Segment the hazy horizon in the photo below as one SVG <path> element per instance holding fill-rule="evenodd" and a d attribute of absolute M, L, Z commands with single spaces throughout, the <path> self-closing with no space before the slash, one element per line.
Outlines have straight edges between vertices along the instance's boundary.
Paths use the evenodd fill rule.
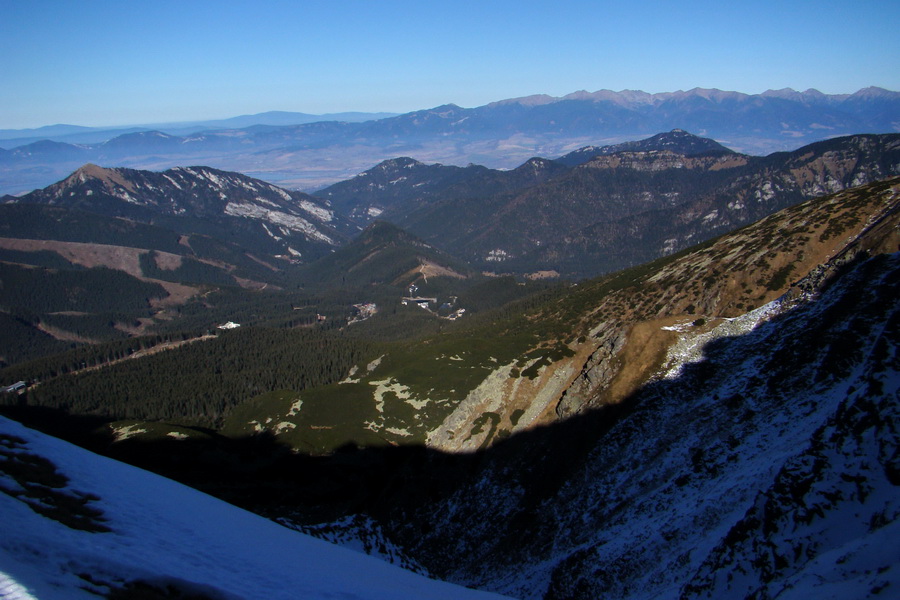
<path fill-rule="evenodd" d="M 756 95 L 768 89 L 816 89 L 826 94 L 849 93 L 871 86 L 900 90 L 900 72 L 894 64 L 900 50 L 896 27 L 900 20 L 900 5 L 894 2 L 762 2 L 742 6 L 703 1 L 686 6 L 661 2 L 614 3 L 580 0 L 553 6 L 535 2 L 459 2 L 447 6 L 404 1 L 324 3 L 264 2 L 251 5 L 209 2 L 115 2 L 104 0 L 81 4 L 39 1 L 0 4 L 0 45 L 4 58 L 0 70 L 5 89 L 0 101 L 0 129 L 24 129 L 60 123 L 96 127 L 209 120 L 274 111 L 320 114 L 347 112 L 408 112 L 450 103 L 470 108 L 509 98 L 541 94 L 561 96 L 580 90 L 638 90 L 655 93 L 708 87 Z"/>
<path fill-rule="evenodd" d="M 181 126 L 188 127 L 194 124 L 207 122 L 222 121 L 265 115 L 273 113 L 300 114 L 313 117 L 345 114 L 378 115 L 405 114 L 396 112 L 382 111 L 349 111 L 313 114 L 300 111 L 265 110 L 260 112 L 203 119 L 194 119 L 178 121 L 154 122 L 140 123 L 136 122 L 106 125 L 87 125 L 72 123 L 53 123 L 32 127 L 18 129 L 12 128 L 0 130 L 8 133 L 16 131 L 31 132 L 58 127 L 67 127 L 91 129 L 102 129 L 137 128 L 158 126 L 171 128 Z M 865 89 L 874 87 L 895 93 L 899 90 L 889 90 L 880 86 L 867 86 L 848 92 L 839 92 L 831 95 L 851 95 Z M 506 98 L 498 98 L 484 104 L 534 96 L 545 95 L 540 93 Z M 595 93 L 601 91 L 612 91 L 618 93 L 631 91 L 640 92 L 644 90 L 594 90 L 587 93 Z M 724 90 L 717 88 L 706 88 L 729 93 L 733 92 L 750 95 L 755 94 L 734 90 Z M 560 99 L 572 94 L 577 94 L 588 90 L 577 90 L 554 98 Z M 673 90 L 666 92 L 654 92 L 658 94 L 688 92 L 692 90 Z M 417 108 L 407 112 L 437 108 L 435 106 Z M 801 93 L 810 91 L 810 89 L 800 90 L 789 88 Z M 761 92 L 780 91 L 770 88 Z M 813 91 L 822 91 L 812 88 Z M 455 104 L 450 102 L 443 104 Z"/>

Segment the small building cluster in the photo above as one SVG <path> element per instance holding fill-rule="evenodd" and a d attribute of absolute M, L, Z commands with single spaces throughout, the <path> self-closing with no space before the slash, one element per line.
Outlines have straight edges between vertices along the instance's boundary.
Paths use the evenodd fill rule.
<path fill-rule="evenodd" d="M 228 321 L 228 322 L 224 324 L 217 327 L 219 329 L 225 330 L 234 329 L 240 327 L 240 324 L 232 321 Z"/>
<path fill-rule="evenodd" d="M 411 296 L 401 298 L 401 304 L 405 306 L 414 305 L 450 320 L 455 320 L 459 318 L 466 312 L 464 308 L 459 308 L 454 310 L 457 300 L 457 296 L 451 296 L 447 302 L 439 303 L 437 298 L 431 297 L 421 297 Z M 417 286 L 413 285 L 410 288 L 410 292 L 417 290 Z M 437 306 L 437 309 L 433 309 L 432 306 Z"/>
<path fill-rule="evenodd" d="M 367 319 L 374 315 L 378 312 L 378 306 L 374 303 L 362 303 L 353 305 L 354 313 L 348 320 L 349 324 L 362 321 Z"/>

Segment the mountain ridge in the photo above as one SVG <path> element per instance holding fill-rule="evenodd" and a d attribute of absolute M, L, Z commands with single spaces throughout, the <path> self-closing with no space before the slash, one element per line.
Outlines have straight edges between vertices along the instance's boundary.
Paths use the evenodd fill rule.
<path fill-rule="evenodd" d="M 841 101 L 854 97 L 891 97 L 898 93 L 876 86 L 869 86 L 851 94 L 824 94 L 816 89 L 810 88 L 801 92 L 788 87 L 777 90 L 770 89 L 758 94 L 753 94 L 734 91 L 725 91 L 715 88 L 702 88 L 698 87 L 687 90 L 680 90 L 673 92 L 650 93 L 639 90 L 623 90 L 617 91 L 604 89 L 593 92 L 582 90 L 557 97 L 546 95 L 535 95 L 498 101 L 491 104 L 520 103 L 526 104 L 543 103 L 550 103 L 576 99 L 600 101 L 614 100 L 622 104 L 650 104 L 663 102 L 672 98 L 683 98 L 693 96 L 698 96 L 710 99 L 720 100 L 758 96 L 788 99 L 800 98 L 805 99 Z"/>
<path fill-rule="evenodd" d="M 675 130 L 634 142 L 581 149 L 554 160 L 535 157 L 508 171 L 473 165 L 461 167 L 424 163 L 410 157 L 392 158 L 312 196 L 286 190 L 246 176 L 205 167 L 176 167 L 162 173 L 84 165 L 58 183 L 20 198 L 6 197 L 7 202 L 61 203 L 107 214 L 154 222 L 185 233 L 201 233 L 228 240 L 238 231 L 243 245 L 276 260 L 308 263 L 344 243 L 376 218 L 389 221 L 482 271 L 519 274 L 554 273 L 567 279 L 591 276 L 651 260 L 751 221 L 801 200 L 900 173 L 900 139 L 897 134 L 858 135 L 818 142 L 792 152 L 756 157 L 736 153 L 707 138 Z"/>
<path fill-rule="evenodd" d="M 0 192 L 20 192 L 48 184 L 78 166 L 70 155 L 81 152 L 80 163 L 89 161 L 160 170 L 187 162 L 203 162 L 224 170 L 239 171 L 288 187 L 315 189 L 346 178 L 390 156 L 408 154 L 419 160 L 461 165 L 474 162 L 508 169 L 535 155 L 564 154 L 579 147 L 634 140 L 653 133 L 679 128 L 700 133 L 744 153 L 761 154 L 793 149 L 816 140 L 860 132 L 896 133 L 900 94 L 878 88 L 861 90 L 853 94 L 828 96 L 779 94 L 756 95 L 699 89 L 651 95 L 638 92 L 584 92 L 549 101 L 499 102 L 469 109 L 450 104 L 360 123 L 326 121 L 286 126 L 265 125 L 184 133 L 179 145 L 149 147 L 122 143 L 100 144 L 54 152 L 21 146 L 0 154 Z M 49 169 L 37 174 L 35 167 Z"/>
<path fill-rule="evenodd" d="M 139 220 L 166 219 L 170 226 L 177 226 L 176 216 L 205 219 L 218 226 L 243 231 L 254 239 L 256 245 L 273 254 L 300 254 L 291 251 L 290 242 L 302 250 L 315 251 L 316 245 L 328 247 L 336 245 L 350 226 L 336 218 L 332 210 L 318 199 L 299 192 L 289 192 L 273 185 L 239 174 L 206 167 L 177 167 L 161 172 L 120 168 L 108 168 L 86 163 L 60 182 L 21 197 L 5 197 L 7 203 L 32 203 L 67 206 L 111 216 L 132 218 Z M 229 236 L 220 232 L 223 240 Z"/>
<path fill-rule="evenodd" d="M 449 252 L 465 259 L 487 271 L 523 273 L 548 269 L 569 277 L 590 276 L 646 262 L 752 221 L 776 210 L 807 198 L 900 173 L 900 136 L 892 134 L 881 136 L 851 136 L 812 144 L 792 153 L 776 153 L 762 158 L 721 151 L 687 156 L 666 150 L 625 151 L 614 145 L 611 155 L 600 149 L 588 150 L 589 161 L 555 173 L 544 182 L 482 194 L 461 185 L 435 194 L 405 215 L 393 215 L 397 224 Z"/>

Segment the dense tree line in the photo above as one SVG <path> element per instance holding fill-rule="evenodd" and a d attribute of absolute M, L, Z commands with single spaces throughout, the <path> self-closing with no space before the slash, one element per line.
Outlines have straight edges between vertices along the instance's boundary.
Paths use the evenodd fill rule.
<path fill-rule="evenodd" d="M 150 225 L 124 219 L 104 216 L 65 207 L 23 203 L 0 205 L 0 237 L 5 237 L 121 245 L 125 239 L 131 247 L 154 249 L 176 253 L 182 252 L 185 248 L 179 244 L 179 235 L 171 231 Z"/>
<path fill-rule="evenodd" d="M 101 267 L 77 271 L 28 268 L 0 263 L 0 306 L 11 307 L 26 307 L 34 313 L 70 311 L 89 312 L 137 311 L 148 309 L 150 298 L 163 298 L 168 295 L 164 288 L 158 284 L 141 281 L 123 272 Z"/>
<path fill-rule="evenodd" d="M 228 238 L 231 243 L 227 243 L 213 237 L 197 234 L 190 234 L 187 238 L 187 242 L 197 259 L 205 259 L 225 263 L 236 267 L 233 275 L 260 281 L 279 283 L 284 279 L 285 273 L 297 269 L 286 261 L 276 261 L 272 266 L 278 270 L 277 272 L 255 260 L 247 253 L 245 248 L 252 248 L 257 252 L 262 252 L 258 245 L 253 243 L 252 239 L 247 241 L 248 245 L 243 247 L 236 245 L 241 240 Z M 273 254 L 279 252 L 279 248 L 270 248 Z"/>
<path fill-rule="evenodd" d="M 177 342 L 199 337 L 202 332 L 192 331 L 184 331 L 179 333 L 159 334 L 124 339 L 93 345 L 83 345 L 64 351 L 69 344 L 61 342 L 56 347 L 56 353 L 26 361 L 0 370 L 0 382 L 23 380 L 30 383 L 42 382 L 83 369 L 103 365 L 113 361 L 128 357 L 141 350 L 145 350 L 167 342 Z M 4 322 L 0 312 L 0 326 Z"/>
<path fill-rule="evenodd" d="M 176 332 L 183 329 L 194 330 L 208 330 L 221 323 L 232 321 L 245 325 L 253 325 L 277 328 L 307 327 L 318 324 L 317 314 L 326 316 L 325 327 L 334 327 L 345 323 L 352 311 L 350 305 L 363 301 L 368 301 L 368 296 L 348 291 L 335 291 L 317 295 L 301 291 L 270 290 L 254 291 L 236 288 L 226 288 L 203 295 L 169 311 L 174 316 L 170 321 L 159 324 L 155 330 L 161 333 Z"/>
<path fill-rule="evenodd" d="M 27 404 L 66 410 L 72 414 L 95 415 L 116 419 L 166 420 L 215 427 L 230 408 L 264 392 L 280 389 L 301 390 L 338 381 L 362 358 L 369 346 L 357 340 L 346 340 L 319 329 L 284 330 L 261 328 L 242 328 L 222 333 L 209 341 L 198 341 L 136 360 L 121 362 L 107 368 L 49 380 L 29 390 Z"/>
<path fill-rule="evenodd" d="M 46 355 L 65 351 L 73 345 L 71 343 L 60 341 L 33 327 L 29 318 L 14 312 L 10 313 L 0 311 L 0 339 L 3 343 L 0 347 L 0 366 L 13 364 L 33 359 Z M 0 385 L 7 385 L 19 380 L 13 378 L 10 382 L 0 370 Z"/>
<path fill-rule="evenodd" d="M 36 266 L 51 269 L 67 269 L 76 270 L 84 268 L 68 261 L 56 252 L 47 250 L 35 251 L 34 252 L 0 248 L 0 261 L 5 262 Z"/>
<path fill-rule="evenodd" d="M 117 324 L 127 325 L 136 325 L 134 315 L 118 312 L 110 312 L 106 313 L 77 314 L 61 313 L 53 313 L 40 316 L 40 323 L 47 326 L 60 329 L 74 334 L 79 337 L 92 342 L 97 342 L 128 337 L 127 333 L 117 328 Z"/>

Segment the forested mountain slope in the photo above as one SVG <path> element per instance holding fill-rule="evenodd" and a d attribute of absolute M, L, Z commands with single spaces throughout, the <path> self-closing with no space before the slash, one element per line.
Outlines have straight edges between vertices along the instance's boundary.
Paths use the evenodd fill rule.
<path fill-rule="evenodd" d="M 336 183 L 314 194 L 331 202 L 335 210 L 362 224 L 368 223 L 376 219 L 392 221 L 401 220 L 408 214 L 436 202 L 472 196 L 483 197 L 513 192 L 542 183 L 568 170 L 562 165 L 546 159 L 533 158 L 512 170 L 497 170 L 470 164 L 466 168 L 436 164 L 427 165 L 413 159 L 405 157 L 384 161 L 350 179 Z"/>
<path fill-rule="evenodd" d="M 435 246 L 467 260 L 479 268 L 500 272 L 554 271 L 567 277 L 593 276 L 649 261 L 750 223 L 803 200 L 900 174 L 900 135 L 869 136 L 861 135 L 819 142 L 793 152 L 757 157 L 717 151 L 700 154 L 683 154 L 687 149 L 628 150 L 599 155 L 569 170 L 555 170 L 552 177 L 518 189 L 495 193 L 448 187 L 445 198 L 432 198 L 404 215 L 393 214 L 394 222 Z"/>
<path fill-rule="evenodd" d="M 258 393 L 279 389 L 263 384 L 285 380 L 276 374 L 265 376 L 266 342 L 233 364 L 252 364 L 262 378 L 237 396 L 210 398 L 207 410 L 225 418 L 229 432 L 254 432 L 258 422 L 287 444 L 313 452 L 328 452 L 348 442 L 366 445 L 425 443 L 443 450 L 476 450 L 513 433 L 625 398 L 672 359 L 666 357 L 682 335 L 702 340 L 714 329 L 781 296 L 798 280 L 829 260 L 863 232 L 867 241 L 883 230 L 877 250 L 891 249 L 890 224 L 896 221 L 897 180 L 889 180 L 795 206 L 692 251 L 620 273 L 505 307 L 501 313 L 490 312 L 442 325 L 442 333 L 419 342 L 368 347 L 355 359 L 356 352 L 320 356 L 348 370 L 332 369 L 332 385 L 312 389 L 292 387 L 293 393 L 229 415 L 222 406 L 236 406 Z M 92 393 L 94 414 L 123 415 L 124 405 L 130 418 L 141 418 L 141 408 L 157 404 L 144 397 L 154 390 L 141 386 L 135 399 L 117 393 L 118 410 L 103 410 L 103 394 Z M 36 389 L 30 401 L 47 406 L 73 406 L 79 388 L 62 379 L 53 385 Z M 327 334 L 288 334 L 305 347 L 301 338 L 327 343 Z M 90 374 L 92 382 L 113 381 L 112 375 Z M 251 335 L 242 331 L 231 343 L 238 353 L 240 338 Z M 484 287 L 484 293 L 503 294 L 502 287 Z M 372 317 L 371 322 L 390 318 L 385 314 Z M 116 368 L 123 378 L 132 369 Z M 876 231 L 867 229 L 873 223 L 883 224 Z"/>
<path fill-rule="evenodd" d="M 429 277 L 438 278 L 466 279 L 475 273 L 463 262 L 434 248 L 412 235 L 385 221 L 375 221 L 355 238 L 331 254 L 300 270 L 296 278 L 305 285 L 328 287 L 365 288 L 380 286 L 392 287 L 405 290 L 411 284 L 426 285 Z"/>
<path fill-rule="evenodd" d="M 20 198 L 6 197 L 0 209 L 0 330 L 6 342 L 0 350 L 0 364 L 11 364 L 75 346 L 145 334 L 156 328 L 177 329 L 184 305 L 222 289 L 275 290 L 291 284 L 290 273 L 344 243 L 354 226 L 334 214 L 323 201 L 297 192 L 289 192 L 250 177 L 203 167 L 177 168 L 161 173 L 85 165 L 64 180 Z M 182 330 L 213 328 L 219 315 L 209 315 L 204 322 L 184 322 Z"/>

